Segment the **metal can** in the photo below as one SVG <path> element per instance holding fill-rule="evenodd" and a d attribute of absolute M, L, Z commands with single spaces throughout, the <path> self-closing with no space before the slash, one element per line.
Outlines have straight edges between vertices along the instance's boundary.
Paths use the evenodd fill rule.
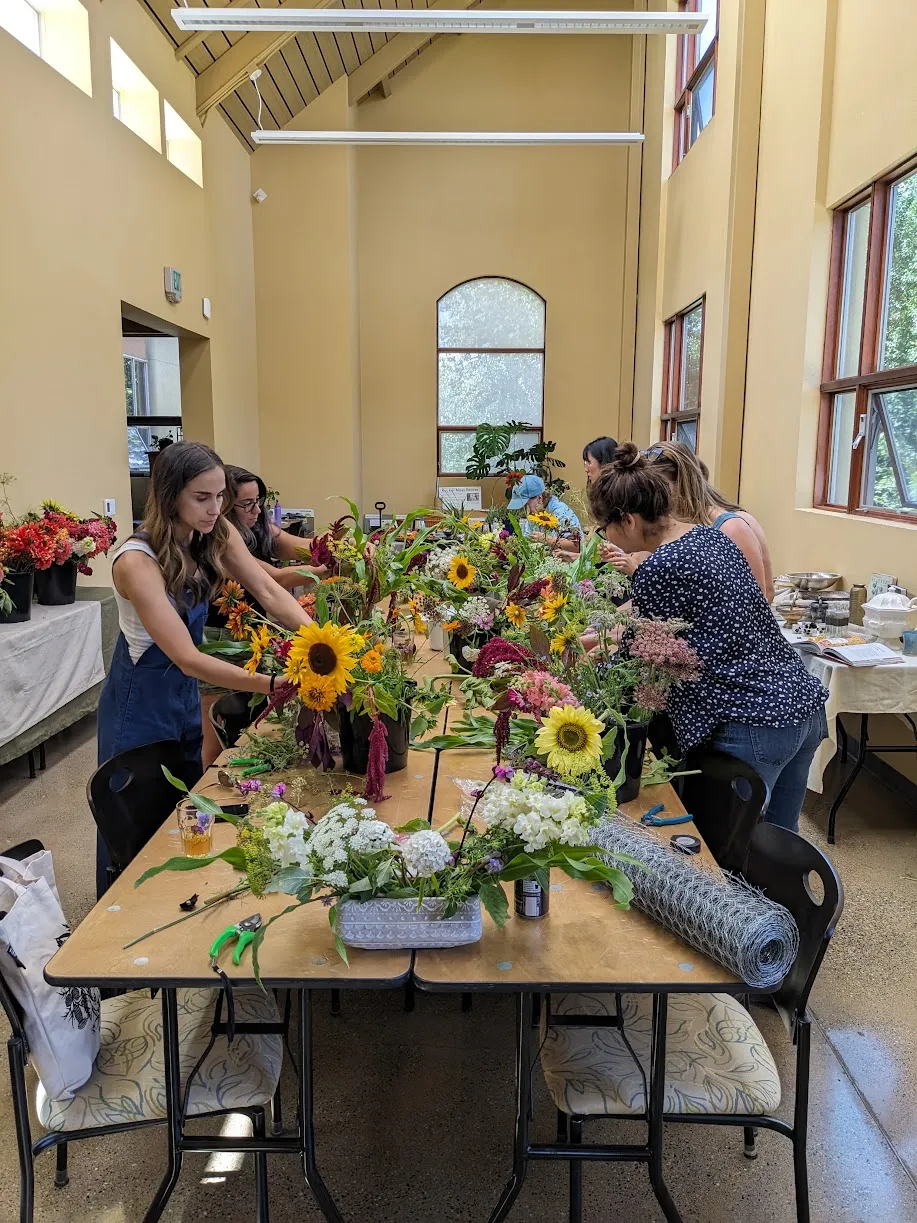
<path fill-rule="evenodd" d="M 550 897 L 549 891 L 545 889 L 533 878 L 519 880 L 515 881 L 514 904 L 516 916 L 531 919 L 538 919 L 547 915 L 549 909 Z"/>

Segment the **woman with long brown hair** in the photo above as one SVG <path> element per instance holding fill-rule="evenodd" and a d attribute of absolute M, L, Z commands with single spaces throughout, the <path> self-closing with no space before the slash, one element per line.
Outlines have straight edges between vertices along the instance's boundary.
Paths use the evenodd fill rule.
<path fill-rule="evenodd" d="M 112 555 L 112 578 L 118 607 L 120 632 L 98 710 L 98 759 L 100 764 L 126 750 L 165 740 L 179 740 L 184 760 L 183 779 L 190 785 L 201 776 L 202 723 L 198 679 L 232 689 L 268 694 L 273 690 L 274 678 L 252 673 L 199 652 L 210 600 L 226 578 L 235 579 L 258 600 L 270 617 L 292 629 L 311 622 L 297 601 L 264 572 L 249 552 L 235 527 L 224 517 L 226 478 L 221 460 L 210 448 L 195 442 L 179 442 L 162 451 L 153 468 L 150 491 L 141 528 Z M 100 840 L 97 864 L 97 886 L 104 892 L 107 854 Z"/>

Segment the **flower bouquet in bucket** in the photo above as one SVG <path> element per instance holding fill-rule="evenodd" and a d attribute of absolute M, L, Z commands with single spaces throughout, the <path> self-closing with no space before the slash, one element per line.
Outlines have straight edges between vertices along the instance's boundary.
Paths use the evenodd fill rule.
<path fill-rule="evenodd" d="M 294 902 L 259 928 L 252 943 L 255 974 L 259 977 L 258 948 L 273 922 L 302 905 L 319 901 L 327 907 L 339 954 L 347 962 L 346 946 L 383 949 L 455 946 L 479 940 L 482 930 L 481 905 L 500 928 L 510 915 L 503 883 L 534 878 L 547 890 L 549 872 L 555 867 L 573 878 L 606 883 L 620 907 L 629 906 L 632 885 L 610 856 L 591 842 L 600 814 L 581 794 L 530 772 L 496 767 L 489 783 L 459 782 L 467 800 L 463 811 L 438 830 L 418 819 L 396 830 L 383 821 L 363 797 L 341 794 L 322 818 L 295 809 L 283 800 L 272 801 L 250 817 L 226 817 L 237 826 L 236 844 L 216 855 L 199 858 L 174 858 L 145 872 L 136 886 L 165 870 L 197 870 L 217 860 L 227 861 L 245 877 L 223 896 L 287 894 Z M 188 799 L 202 811 L 219 812 L 213 801 L 190 792 Z"/>

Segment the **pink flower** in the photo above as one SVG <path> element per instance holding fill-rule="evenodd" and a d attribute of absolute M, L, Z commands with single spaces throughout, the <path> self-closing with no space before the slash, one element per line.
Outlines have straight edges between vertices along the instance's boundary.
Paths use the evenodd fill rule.
<path fill-rule="evenodd" d="M 649 712 L 663 712 L 667 706 L 667 686 L 663 683 L 656 683 L 648 681 L 643 681 L 637 685 L 634 691 L 634 704 Z"/>
<path fill-rule="evenodd" d="M 516 681 L 516 691 L 525 704 L 521 707 L 538 716 L 547 715 L 552 707 L 568 705 L 578 707 L 580 703 L 568 686 L 547 672 L 530 670 L 523 673 Z"/>

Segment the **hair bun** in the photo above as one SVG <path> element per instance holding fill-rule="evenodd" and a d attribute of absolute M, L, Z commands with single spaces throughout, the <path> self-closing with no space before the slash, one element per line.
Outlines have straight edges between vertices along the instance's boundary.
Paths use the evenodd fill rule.
<path fill-rule="evenodd" d="M 646 459 L 638 447 L 632 441 L 619 444 L 614 454 L 613 465 L 617 470 L 625 471 L 646 465 Z"/>

